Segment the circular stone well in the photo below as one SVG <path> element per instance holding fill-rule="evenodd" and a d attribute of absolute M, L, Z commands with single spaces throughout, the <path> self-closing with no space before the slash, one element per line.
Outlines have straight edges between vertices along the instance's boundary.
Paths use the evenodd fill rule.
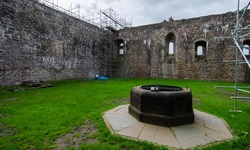
<path fill-rule="evenodd" d="M 182 89 L 181 87 L 165 85 L 147 85 L 143 86 L 134 87 L 130 92 L 130 97 L 129 114 L 130 114 L 139 121 L 152 124 L 164 126 L 169 127 L 188 124 L 194 123 L 194 116 L 192 104 L 192 95 L 191 91 Z"/>

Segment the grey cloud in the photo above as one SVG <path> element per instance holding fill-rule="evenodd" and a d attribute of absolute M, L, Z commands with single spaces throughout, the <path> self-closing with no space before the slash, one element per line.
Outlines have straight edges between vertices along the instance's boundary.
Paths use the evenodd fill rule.
<path fill-rule="evenodd" d="M 81 4 L 81 6 L 86 13 L 89 14 L 93 13 L 97 11 L 98 11 L 97 3 L 95 2 L 91 2 L 93 3 L 85 3 Z"/>
<path fill-rule="evenodd" d="M 115 2 L 117 0 L 104 0 L 104 2 L 109 4 Z"/>
<path fill-rule="evenodd" d="M 225 13 L 229 11 L 235 11 L 237 8 L 237 0 L 90 0 L 86 1 L 80 0 L 79 1 L 83 6 L 83 11 L 89 13 L 95 13 L 99 11 L 98 9 L 105 9 L 110 7 L 118 13 L 122 17 L 127 16 L 127 18 L 133 17 L 133 25 L 135 26 L 162 22 L 164 20 L 168 20 L 172 16 L 174 20 L 177 20 L 202 16 L 208 15 L 215 14 Z M 241 0 L 241 3 L 247 4 L 250 0 Z M 78 0 L 73 0 L 76 1 Z"/>
<path fill-rule="evenodd" d="M 215 0 L 162 0 L 137 0 L 132 2 L 132 0 L 126 0 L 132 4 L 135 9 L 131 11 L 134 19 L 135 24 L 143 24 L 143 22 L 148 22 L 155 23 L 162 22 L 164 19 L 167 20 L 172 16 L 175 20 L 202 16 L 207 15 L 222 13 L 225 13 L 229 11 L 233 11 L 236 10 L 236 5 L 237 3 L 233 0 L 219 0 L 221 1 Z"/>

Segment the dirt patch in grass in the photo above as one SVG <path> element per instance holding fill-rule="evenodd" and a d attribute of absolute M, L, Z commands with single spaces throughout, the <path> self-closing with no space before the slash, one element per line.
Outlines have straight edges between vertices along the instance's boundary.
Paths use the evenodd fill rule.
<path fill-rule="evenodd" d="M 17 133 L 18 131 L 16 128 L 8 126 L 0 122 L 0 137 L 4 137 L 11 136 Z"/>
<path fill-rule="evenodd" d="M 221 88 L 218 89 L 216 90 L 224 94 L 230 98 L 230 97 L 234 96 L 235 92 L 233 91 L 228 91 L 224 89 L 219 89 Z M 239 91 L 238 92 L 238 96 L 241 97 L 249 97 L 249 93 L 248 95 L 245 95 L 247 94 Z M 249 100 L 239 99 L 238 100 L 243 102 L 246 103 L 250 104 L 250 101 Z M 248 89 L 247 91 L 249 91 Z"/>
<path fill-rule="evenodd" d="M 16 128 L 8 126 L 5 124 L 1 122 L 0 123 L 0 137 L 12 136 L 12 135 L 16 134 L 18 130 Z M 6 113 L 0 112 L 0 118 L 9 118 L 10 116 L 10 115 Z"/>
<path fill-rule="evenodd" d="M 108 105 L 112 104 L 116 105 L 120 105 L 129 104 L 130 100 L 129 98 L 117 98 L 113 100 L 109 100 L 105 101 L 105 104 Z"/>
<path fill-rule="evenodd" d="M 0 112 L 0 118 L 9 118 L 10 116 L 11 115 L 6 113 Z"/>
<path fill-rule="evenodd" d="M 200 99 L 194 98 L 193 99 L 193 105 L 197 108 L 202 108 L 202 104 Z"/>
<path fill-rule="evenodd" d="M 23 82 L 21 85 L 21 86 L 16 87 L 8 89 L 6 90 L 8 91 L 15 92 L 20 91 L 31 90 L 43 88 L 52 87 L 56 86 L 54 84 L 50 84 L 46 82 L 40 81 L 41 82 L 26 81 L 28 82 Z"/>
<path fill-rule="evenodd" d="M 74 127 L 72 133 L 68 133 L 61 137 L 56 140 L 55 142 L 58 146 L 57 150 L 58 149 L 60 150 L 65 149 L 69 147 L 78 148 L 82 143 L 93 144 L 99 142 L 99 141 L 95 135 L 98 131 L 94 123 L 90 122 L 89 120 L 85 120 L 85 125 L 78 127 Z"/>
<path fill-rule="evenodd" d="M 229 97 L 233 96 L 234 95 L 234 91 L 228 91 L 224 89 L 218 88 L 216 88 L 216 90 L 224 94 Z"/>
<path fill-rule="evenodd" d="M 116 98 L 114 103 L 117 104 L 124 105 L 125 104 L 129 104 L 130 100 L 129 98 Z"/>

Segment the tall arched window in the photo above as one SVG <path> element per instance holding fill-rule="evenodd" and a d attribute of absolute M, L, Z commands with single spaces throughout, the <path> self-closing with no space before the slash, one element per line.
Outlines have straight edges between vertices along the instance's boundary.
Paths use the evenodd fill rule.
<path fill-rule="evenodd" d="M 175 43 L 171 42 L 169 44 L 169 52 L 168 50 L 169 53 L 167 54 L 172 55 L 174 54 L 174 44 Z"/>
<path fill-rule="evenodd" d="M 204 41 L 200 40 L 202 41 L 197 41 L 195 44 L 195 55 L 196 59 L 203 59 L 206 55 L 207 43 L 208 42 Z"/>
<path fill-rule="evenodd" d="M 249 45 L 245 44 L 243 47 L 243 51 L 244 55 L 249 55 L 249 51 L 250 49 Z"/>
<path fill-rule="evenodd" d="M 173 33 L 169 33 L 168 35 L 167 33 L 166 40 L 166 45 L 165 54 L 166 56 L 170 56 L 175 55 L 175 35 Z"/>
<path fill-rule="evenodd" d="M 203 54 L 203 47 L 202 46 L 198 46 L 197 49 L 197 54 L 198 56 L 202 56 Z"/>
<path fill-rule="evenodd" d="M 124 40 L 122 39 L 118 39 L 116 40 L 118 51 L 119 56 L 120 55 L 124 55 L 125 54 L 124 47 Z"/>
<path fill-rule="evenodd" d="M 250 40 L 244 40 L 243 43 L 243 52 L 245 55 L 246 56 L 250 56 L 250 48 L 249 50 L 250 46 Z"/>

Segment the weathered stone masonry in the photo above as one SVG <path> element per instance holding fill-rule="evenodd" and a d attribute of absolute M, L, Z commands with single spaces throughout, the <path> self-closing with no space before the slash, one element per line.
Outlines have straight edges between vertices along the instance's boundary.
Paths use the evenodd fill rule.
<path fill-rule="evenodd" d="M 235 60 L 235 49 L 229 46 L 234 46 L 232 39 L 219 39 L 215 37 L 226 37 L 231 36 L 231 32 L 233 32 L 236 20 L 235 13 L 230 12 L 225 14 L 207 16 L 203 17 L 174 21 L 125 29 L 119 31 L 119 38 L 124 40 L 126 44 L 124 48 L 126 53 L 125 58 L 127 62 L 123 64 L 123 67 L 130 71 L 129 72 L 130 77 L 151 77 L 156 78 L 160 77 L 167 78 L 178 78 L 182 79 L 186 78 L 193 79 L 227 81 L 234 81 L 234 75 L 235 63 L 226 63 L 222 60 Z M 246 65 L 240 65 L 240 71 L 239 80 L 244 81 L 249 81 L 249 70 Z M 250 15 L 248 13 L 243 21 L 245 24 L 250 22 Z M 198 46 L 203 46 L 203 54 L 199 55 L 197 51 Z M 169 44 L 171 41 L 173 45 L 173 52 L 169 52 Z M 244 39 L 245 44 L 249 42 L 249 39 Z"/>
<path fill-rule="evenodd" d="M 23 81 L 40 81 L 55 80 L 75 78 L 87 78 L 90 74 L 94 74 L 98 68 L 99 64 L 96 54 L 100 47 L 99 43 L 101 31 L 99 28 L 72 17 L 32 0 L 2 0 L 0 6 L 0 85 L 18 84 Z"/>
<path fill-rule="evenodd" d="M 24 81 L 41 81 L 56 80 L 78 78 L 88 78 L 104 69 L 103 63 L 113 64 L 105 66 L 115 66 L 115 68 L 108 68 L 122 70 L 121 77 L 128 77 L 170 78 L 177 78 L 182 79 L 186 78 L 193 79 L 225 81 L 234 81 L 234 63 L 226 63 L 222 60 L 235 60 L 235 49 L 229 47 L 234 45 L 232 39 L 219 39 L 214 37 L 223 37 L 230 36 L 235 26 L 235 13 L 230 12 L 225 14 L 207 16 L 203 17 L 166 22 L 155 24 L 123 29 L 115 32 L 113 36 L 113 42 L 118 43 L 112 55 L 116 61 L 117 65 L 112 65 L 116 62 L 107 62 L 108 59 L 103 60 L 100 53 L 106 53 L 103 44 L 103 36 L 107 33 L 104 30 L 39 3 L 34 0 L 2 0 L 0 6 L 0 86 L 18 84 Z M 249 70 L 245 64 L 240 66 L 240 70 L 239 81 L 249 81 Z M 125 51 L 124 55 L 119 55 L 118 45 L 123 41 Z M 250 23 L 250 14 L 248 11 L 242 25 Z M 241 42 L 250 45 L 250 39 L 245 39 Z"/>

